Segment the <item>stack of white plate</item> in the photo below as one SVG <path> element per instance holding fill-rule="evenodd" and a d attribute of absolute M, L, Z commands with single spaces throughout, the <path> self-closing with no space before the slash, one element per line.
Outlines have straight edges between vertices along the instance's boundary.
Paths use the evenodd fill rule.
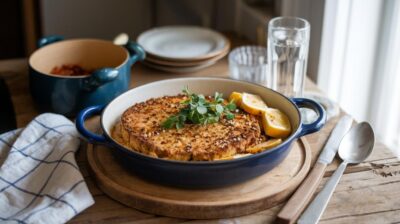
<path fill-rule="evenodd" d="M 168 26 L 166 27 L 156 28 L 146 31 L 138 36 L 137 41 L 145 50 L 147 54 L 146 59 L 143 63 L 148 66 L 160 70 L 170 72 L 179 73 L 194 72 L 212 65 L 225 56 L 229 52 L 230 44 L 229 40 L 221 34 L 212 30 L 204 28 L 191 26 Z"/>

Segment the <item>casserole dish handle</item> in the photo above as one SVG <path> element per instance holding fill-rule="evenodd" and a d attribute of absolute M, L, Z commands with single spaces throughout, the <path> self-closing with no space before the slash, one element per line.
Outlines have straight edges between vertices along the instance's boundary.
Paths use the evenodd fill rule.
<path fill-rule="evenodd" d="M 104 135 L 96 134 L 86 129 L 84 124 L 86 119 L 94 115 L 99 114 L 102 112 L 105 107 L 105 105 L 98 105 L 94 106 L 88 107 L 79 112 L 76 119 L 76 127 L 79 133 L 86 138 L 89 142 L 106 143 L 107 141 L 106 137 Z"/>
<path fill-rule="evenodd" d="M 83 88 L 88 91 L 93 91 L 99 87 L 105 84 L 114 80 L 118 76 L 119 72 L 117 69 L 113 68 L 102 68 L 94 71 L 89 77 L 84 80 Z"/>
<path fill-rule="evenodd" d="M 87 91 L 92 91 L 101 86 L 109 82 L 114 80 L 118 76 L 119 72 L 117 69 L 113 68 L 104 68 L 94 71 L 93 74 L 86 80 L 85 81 L 84 86 Z M 145 52 L 143 48 L 139 45 L 133 41 L 129 41 L 125 46 L 124 44 L 125 50 L 126 48 L 129 53 L 128 66 L 131 67 L 135 62 L 144 60 L 145 56 Z"/>
<path fill-rule="evenodd" d="M 291 100 L 295 103 L 298 108 L 307 108 L 311 109 L 316 112 L 318 116 L 316 120 L 309 124 L 303 124 L 305 123 L 301 122 L 300 133 L 296 136 L 299 137 L 319 131 L 324 125 L 326 121 L 326 112 L 325 110 L 320 104 L 313 100 L 305 98 L 292 98 Z"/>
<path fill-rule="evenodd" d="M 64 37 L 59 35 L 49 35 L 51 36 L 47 36 L 39 39 L 37 43 L 37 47 L 40 48 L 49 44 L 53 44 L 52 43 L 64 40 Z"/>
<path fill-rule="evenodd" d="M 87 91 L 92 91 L 101 86 L 109 82 L 114 80 L 118 76 L 119 72 L 117 69 L 113 68 L 104 68 L 94 71 L 93 74 L 85 81 L 84 86 Z M 136 43 L 132 41 L 129 41 L 124 47 L 129 53 L 128 66 L 131 67 L 135 62 L 139 61 L 143 61 L 146 55 L 144 50 L 141 46 Z"/>
<path fill-rule="evenodd" d="M 128 41 L 128 43 L 123 46 L 126 48 L 130 55 L 129 62 L 129 66 L 132 66 L 135 62 L 144 60 L 146 56 L 145 50 L 138 44 L 132 41 Z"/>

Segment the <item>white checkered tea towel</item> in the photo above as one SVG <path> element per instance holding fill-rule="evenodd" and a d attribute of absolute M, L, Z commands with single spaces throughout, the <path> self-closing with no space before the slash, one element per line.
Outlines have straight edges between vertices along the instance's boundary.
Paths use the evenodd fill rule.
<path fill-rule="evenodd" d="M 0 222 L 13 223 L 64 223 L 94 203 L 93 199 L 75 161 L 75 152 L 79 149 L 80 139 L 73 123 L 62 115 L 47 113 L 34 118 L 26 128 L 16 130 L 0 135 Z"/>

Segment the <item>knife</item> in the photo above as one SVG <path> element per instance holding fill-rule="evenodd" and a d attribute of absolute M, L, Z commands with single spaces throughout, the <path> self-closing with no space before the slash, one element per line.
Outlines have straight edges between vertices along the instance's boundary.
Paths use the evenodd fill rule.
<path fill-rule="evenodd" d="M 320 154 L 318 159 L 312 170 L 307 177 L 300 186 L 283 208 L 280 212 L 277 217 L 276 223 L 294 223 L 298 218 L 301 213 L 309 202 L 313 194 L 321 181 L 326 169 L 327 165 L 332 162 L 337 152 L 340 142 L 344 136 L 349 130 L 352 124 L 352 118 L 346 114 L 345 116 L 341 118 L 331 133 L 329 138 L 322 151 Z"/>

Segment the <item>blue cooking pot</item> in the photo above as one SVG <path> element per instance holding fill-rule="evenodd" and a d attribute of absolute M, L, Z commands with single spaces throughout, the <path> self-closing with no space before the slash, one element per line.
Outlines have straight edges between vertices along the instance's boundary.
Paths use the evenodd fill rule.
<path fill-rule="evenodd" d="M 76 125 L 79 132 L 91 142 L 108 145 L 119 162 L 128 169 L 142 177 L 155 182 L 174 186 L 194 188 L 206 188 L 224 186 L 242 182 L 264 174 L 278 165 L 290 152 L 292 143 L 300 137 L 317 131 L 325 124 L 326 114 L 322 106 L 313 100 L 302 98 L 296 98 L 290 99 L 277 92 L 260 85 L 241 81 L 218 78 L 180 78 L 154 82 L 130 90 L 115 99 L 107 105 L 101 105 L 86 108 L 79 113 L 76 120 Z M 260 153 L 236 159 L 217 161 L 178 161 L 156 158 L 145 155 L 127 148 L 112 139 L 111 132 L 114 126 L 124 111 L 134 104 L 153 98 L 168 95 L 176 95 L 181 93 L 181 89 L 186 86 L 195 93 L 201 93 L 205 95 L 212 95 L 217 91 L 227 96 L 234 91 L 239 92 L 246 92 L 259 95 L 270 107 L 277 108 L 284 112 L 289 118 L 292 128 L 292 134 L 278 146 Z M 102 128 L 103 134 L 99 135 L 89 131 L 84 127 L 84 123 L 87 118 L 97 114 L 101 114 L 100 124 Z M 300 106 L 312 109 L 318 114 L 318 118 L 311 124 L 304 124 L 299 111 Z"/>
<path fill-rule="evenodd" d="M 145 58 L 145 53 L 142 47 L 131 41 L 123 46 L 116 45 L 109 41 L 94 39 L 80 39 L 64 40 L 59 36 L 51 36 L 40 39 L 38 43 L 39 47 L 29 58 L 29 66 L 30 88 L 32 96 L 39 109 L 46 111 L 50 111 L 68 116 L 74 116 L 77 112 L 86 107 L 101 104 L 106 104 L 119 95 L 128 89 L 130 81 L 130 68 L 136 62 Z M 78 65 L 86 69 L 94 69 L 93 73 L 89 75 L 69 76 L 56 75 L 49 73 L 54 67 L 58 67 L 64 65 Z"/>

